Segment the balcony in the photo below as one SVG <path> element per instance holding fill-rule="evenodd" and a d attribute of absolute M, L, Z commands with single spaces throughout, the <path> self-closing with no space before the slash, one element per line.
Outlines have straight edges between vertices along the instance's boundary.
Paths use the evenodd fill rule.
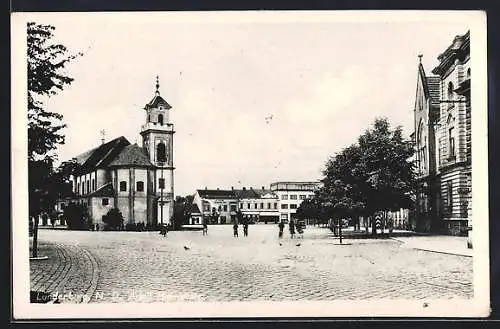
<path fill-rule="evenodd" d="M 174 126 L 172 123 L 168 123 L 161 125 L 157 123 L 151 122 L 149 122 L 141 126 L 141 129 L 142 131 L 151 129 L 153 130 L 157 130 L 174 132 Z"/>

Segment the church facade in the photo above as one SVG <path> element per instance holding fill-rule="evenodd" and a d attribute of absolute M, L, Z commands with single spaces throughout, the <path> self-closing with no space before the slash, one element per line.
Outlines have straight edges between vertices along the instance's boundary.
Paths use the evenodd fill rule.
<path fill-rule="evenodd" d="M 76 201 L 87 205 L 90 221 L 104 229 L 103 217 L 111 208 L 117 208 L 122 214 L 124 218 L 124 225 L 142 223 L 151 225 L 160 224 L 169 224 L 173 215 L 174 199 L 174 181 L 173 144 L 174 126 L 169 120 L 169 112 L 172 107 L 160 96 L 158 79 L 155 94 L 151 101 L 144 106 L 145 122 L 142 126 L 140 131 L 143 141 L 142 145 L 132 144 L 123 136 L 119 137 L 79 155 L 71 160 L 78 165 L 71 178 Z"/>

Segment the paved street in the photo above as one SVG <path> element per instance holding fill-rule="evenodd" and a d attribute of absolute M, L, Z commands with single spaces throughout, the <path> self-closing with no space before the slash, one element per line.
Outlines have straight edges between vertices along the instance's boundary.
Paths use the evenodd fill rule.
<path fill-rule="evenodd" d="M 290 239 L 287 233 L 280 246 L 277 237 L 277 227 L 273 225 L 252 225 L 249 229 L 249 237 L 243 237 L 241 227 L 239 239 L 232 236 L 232 226 L 210 226 L 208 236 L 202 236 L 201 231 L 170 232 L 166 238 L 155 232 L 97 232 L 53 230 L 39 230 L 40 255 L 48 255 L 50 260 L 30 262 L 31 290 L 62 294 L 62 302 L 139 302 L 200 301 L 313 300 L 376 299 L 382 298 L 409 299 L 441 298 L 472 298 L 472 258 L 401 247 L 403 243 L 393 240 L 346 240 L 350 245 L 338 245 L 338 240 L 334 240 L 327 229 L 307 227 L 303 239 Z"/>

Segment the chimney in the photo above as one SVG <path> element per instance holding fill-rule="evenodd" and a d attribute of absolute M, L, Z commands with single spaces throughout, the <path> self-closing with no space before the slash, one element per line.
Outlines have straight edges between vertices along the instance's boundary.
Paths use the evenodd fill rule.
<path fill-rule="evenodd" d="M 219 188 L 216 189 L 219 190 Z"/>
<path fill-rule="evenodd" d="M 243 187 L 244 192 L 246 189 L 246 187 Z"/>
<path fill-rule="evenodd" d="M 205 190 L 207 190 L 207 186 L 205 186 Z"/>
<path fill-rule="evenodd" d="M 234 190 L 234 188 L 235 187 L 231 186 L 231 190 Z"/>
<path fill-rule="evenodd" d="M 265 187 L 263 185 L 262 188 L 263 192 L 265 189 Z"/>

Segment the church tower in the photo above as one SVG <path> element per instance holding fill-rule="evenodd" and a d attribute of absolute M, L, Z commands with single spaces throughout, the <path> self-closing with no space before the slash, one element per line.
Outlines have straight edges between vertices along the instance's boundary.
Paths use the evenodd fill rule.
<path fill-rule="evenodd" d="M 153 99 L 144 107 L 146 119 L 146 123 L 142 125 L 141 134 L 143 141 L 143 148 L 148 155 L 150 162 L 156 167 L 149 179 L 148 191 L 153 191 L 154 197 L 153 206 L 153 218 L 156 218 L 158 224 L 169 224 L 173 215 L 174 205 L 174 169 L 173 162 L 173 143 L 174 125 L 169 122 L 169 112 L 172 107 L 160 96 L 159 87 L 159 79 L 157 75 L 156 80 L 156 90 Z"/>

